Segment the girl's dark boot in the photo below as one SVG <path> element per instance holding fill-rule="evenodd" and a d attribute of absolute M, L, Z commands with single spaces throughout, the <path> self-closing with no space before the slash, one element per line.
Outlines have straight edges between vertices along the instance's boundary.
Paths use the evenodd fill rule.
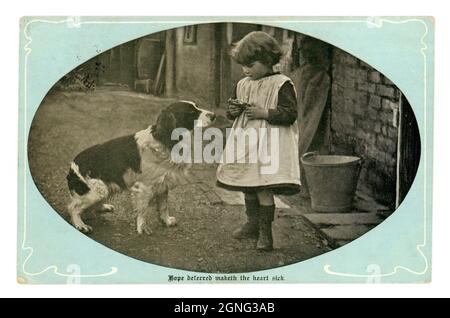
<path fill-rule="evenodd" d="M 274 219 L 275 210 L 275 206 L 273 205 L 271 206 L 260 206 L 258 215 L 259 227 L 259 234 L 256 249 L 263 251 L 269 251 L 273 249 L 272 223 Z"/>
<path fill-rule="evenodd" d="M 239 228 L 234 231 L 232 235 L 234 239 L 254 238 L 258 238 L 258 224 L 259 204 L 258 200 L 246 200 L 245 201 L 247 221 Z"/>

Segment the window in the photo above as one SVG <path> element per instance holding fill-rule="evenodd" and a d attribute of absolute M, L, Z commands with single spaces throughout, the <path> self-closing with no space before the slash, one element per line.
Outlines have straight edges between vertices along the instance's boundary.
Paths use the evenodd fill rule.
<path fill-rule="evenodd" d="M 190 25 L 192 26 L 188 26 L 184 27 L 184 41 L 182 41 L 186 44 L 192 45 L 196 44 L 197 30 L 197 26 L 195 25 Z"/>

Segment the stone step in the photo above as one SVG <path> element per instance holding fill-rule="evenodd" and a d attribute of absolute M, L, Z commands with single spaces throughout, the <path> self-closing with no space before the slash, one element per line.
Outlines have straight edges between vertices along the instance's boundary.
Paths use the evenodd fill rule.
<path fill-rule="evenodd" d="M 374 213 L 311 213 L 303 215 L 311 222 L 319 226 L 324 225 L 352 225 L 354 224 L 359 225 L 368 224 L 372 225 L 376 225 L 382 222 L 382 219 Z"/>
<path fill-rule="evenodd" d="M 321 229 L 327 236 L 336 241 L 353 240 L 361 236 L 373 228 L 373 226 L 361 225 L 341 225 L 330 228 L 323 228 Z"/>
<path fill-rule="evenodd" d="M 365 188 L 363 189 L 359 189 L 356 191 L 355 198 L 354 207 L 356 210 L 363 211 L 373 212 L 380 211 L 389 211 L 391 210 L 387 207 L 377 202 L 371 197 L 366 193 L 370 192 Z"/>
<path fill-rule="evenodd" d="M 223 204 L 222 203 L 222 201 L 220 197 L 213 191 L 209 191 L 204 193 L 208 200 L 211 205 Z"/>

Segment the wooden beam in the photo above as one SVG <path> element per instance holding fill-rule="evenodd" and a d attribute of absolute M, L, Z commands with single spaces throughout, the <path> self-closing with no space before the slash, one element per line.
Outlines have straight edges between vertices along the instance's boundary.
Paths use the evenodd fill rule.
<path fill-rule="evenodd" d="M 175 30 L 167 30 L 165 40 L 165 56 L 166 54 L 165 61 L 165 95 L 169 97 L 174 97 L 176 94 L 175 68 L 176 50 L 176 35 Z"/>

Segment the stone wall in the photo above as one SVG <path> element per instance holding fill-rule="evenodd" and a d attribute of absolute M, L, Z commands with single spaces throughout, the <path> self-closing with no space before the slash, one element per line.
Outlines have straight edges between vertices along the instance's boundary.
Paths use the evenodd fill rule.
<path fill-rule="evenodd" d="M 331 136 L 332 152 L 338 154 L 358 155 L 364 157 L 364 162 L 358 186 L 382 203 L 391 206 L 395 203 L 396 167 L 398 130 L 398 111 L 400 92 L 392 82 L 375 69 L 351 55 L 337 48 L 333 48 L 332 59 Z"/>

